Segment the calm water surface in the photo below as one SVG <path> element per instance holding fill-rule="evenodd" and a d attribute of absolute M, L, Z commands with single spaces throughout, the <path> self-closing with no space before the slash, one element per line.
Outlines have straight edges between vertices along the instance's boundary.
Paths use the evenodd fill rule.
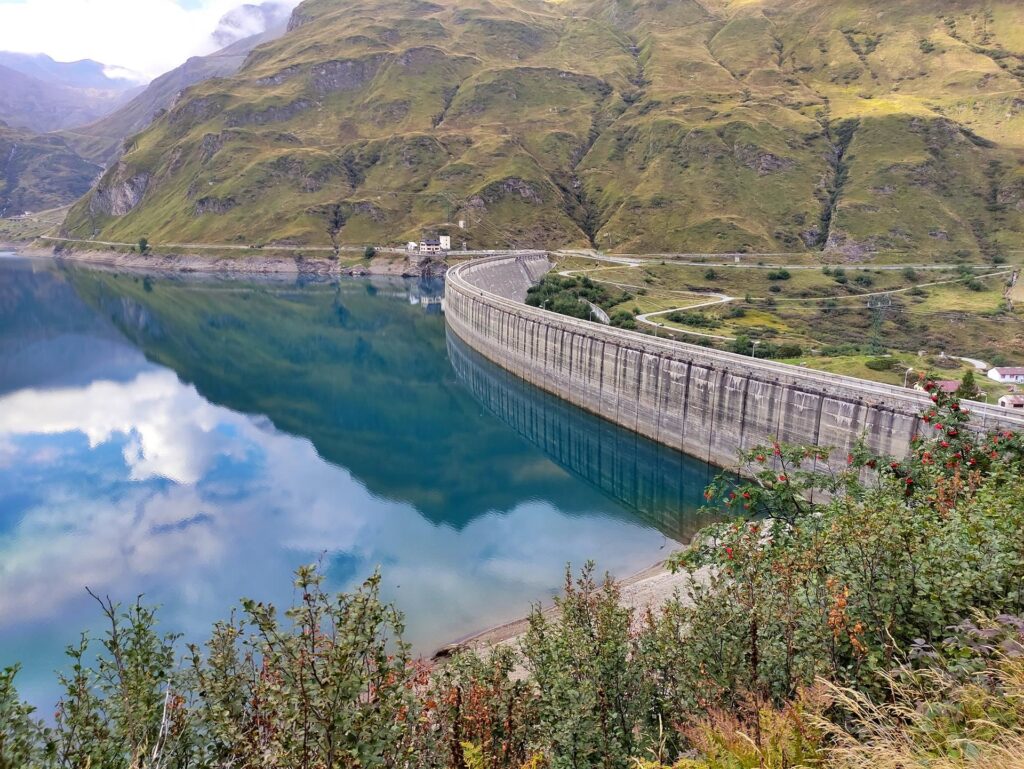
<path fill-rule="evenodd" d="M 696 513 L 710 469 L 578 411 L 498 370 L 445 334 L 441 284 L 394 280 L 313 282 L 148 277 L 60 267 L 47 260 L 23 260 L 0 257 L 0 667 L 21 661 L 20 688 L 29 699 L 48 708 L 56 697 L 53 673 L 64 665 L 63 650 L 82 630 L 102 628 L 85 587 L 125 602 L 140 594 L 161 607 L 161 624 L 197 641 L 244 596 L 282 603 L 292 600 L 290 574 L 297 565 L 322 559 L 330 588 L 346 589 L 381 567 L 385 594 L 407 614 L 407 637 L 419 652 L 527 611 L 532 602 L 557 590 L 566 563 L 590 559 L 619 576 L 647 567 L 704 523 Z"/>

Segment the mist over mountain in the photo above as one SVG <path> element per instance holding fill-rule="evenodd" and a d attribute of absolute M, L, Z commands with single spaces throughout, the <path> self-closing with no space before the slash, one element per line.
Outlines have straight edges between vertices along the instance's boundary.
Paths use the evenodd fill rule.
<path fill-rule="evenodd" d="M 45 54 L 29 54 L 0 51 L 0 65 L 50 84 L 77 89 L 90 89 L 104 91 L 124 91 L 138 88 L 142 83 L 142 76 L 131 76 L 130 70 L 117 66 L 112 66 L 88 59 L 71 62 L 60 62 Z"/>
<path fill-rule="evenodd" d="M 235 43 L 286 25 L 292 9 L 296 3 L 271 1 L 258 4 L 246 4 L 232 10 L 223 16 L 210 37 L 219 48 L 224 48 Z"/>
<path fill-rule="evenodd" d="M 74 87 L 51 81 L 46 81 L 0 63 L 0 119 L 13 126 L 38 132 L 47 132 L 91 122 L 117 108 L 135 93 L 136 87 L 120 87 L 106 90 Z"/>

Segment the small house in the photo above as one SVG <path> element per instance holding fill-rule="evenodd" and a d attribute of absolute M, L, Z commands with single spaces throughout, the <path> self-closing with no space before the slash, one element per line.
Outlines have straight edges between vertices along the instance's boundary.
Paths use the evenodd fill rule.
<path fill-rule="evenodd" d="M 407 252 L 416 252 L 419 248 L 419 244 L 413 241 L 409 241 L 406 245 Z"/>
<path fill-rule="evenodd" d="M 419 244 L 419 249 L 421 253 L 435 254 L 450 251 L 451 245 L 451 239 L 450 235 L 444 234 L 444 235 L 428 237 L 423 239 Z"/>
<path fill-rule="evenodd" d="M 994 381 L 1006 384 L 1024 384 L 1024 367 L 996 367 L 989 370 L 988 377 Z"/>
<path fill-rule="evenodd" d="M 420 253 L 437 254 L 441 252 L 441 242 L 439 238 L 435 237 L 429 237 L 422 240 L 419 245 Z"/>
<path fill-rule="evenodd" d="M 1001 397 L 998 402 L 1000 407 L 1007 408 L 1024 410 L 1024 394 L 1010 394 Z"/>

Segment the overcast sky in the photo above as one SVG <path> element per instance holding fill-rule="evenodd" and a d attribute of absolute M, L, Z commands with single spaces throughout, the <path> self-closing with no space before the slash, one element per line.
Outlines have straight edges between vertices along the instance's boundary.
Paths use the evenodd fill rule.
<path fill-rule="evenodd" d="M 113 66 L 126 67 L 150 79 L 177 66 L 190 56 L 212 52 L 215 47 L 210 39 L 219 17 L 232 8 L 243 4 L 248 0 L 0 0 L 0 50 L 48 54 L 61 62 L 88 58 Z"/>

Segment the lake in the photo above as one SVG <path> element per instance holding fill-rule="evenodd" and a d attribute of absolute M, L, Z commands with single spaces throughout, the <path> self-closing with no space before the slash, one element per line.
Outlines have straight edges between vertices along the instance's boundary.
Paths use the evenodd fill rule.
<path fill-rule="evenodd" d="M 713 469 L 564 404 L 486 362 L 445 331 L 442 282 L 383 279 L 323 280 L 147 276 L 60 266 L 51 260 L 0 257 L 0 668 L 20 661 L 19 688 L 30 701 L 50 708 L 57 694 L 54 672 L 64 665 L 63 650 L 84 630 L 102 630 L 97 608 L 85 591 L 160 605 L 161 626 L 201 643 L 214 620 L 226 616 L 243 596 L 287 605 L 292 599 L 291 574 L 298 565 L 320 561 L 330 589 L 346 589 L 381 568 L 384 596 L 407 614 L 407 638 L 421 654 L 484 627 L 517 617 L 559 589 L 566 565 L 591 560 L 622 577 L 659 561 L 709 520 L 698 512 Z"/>

